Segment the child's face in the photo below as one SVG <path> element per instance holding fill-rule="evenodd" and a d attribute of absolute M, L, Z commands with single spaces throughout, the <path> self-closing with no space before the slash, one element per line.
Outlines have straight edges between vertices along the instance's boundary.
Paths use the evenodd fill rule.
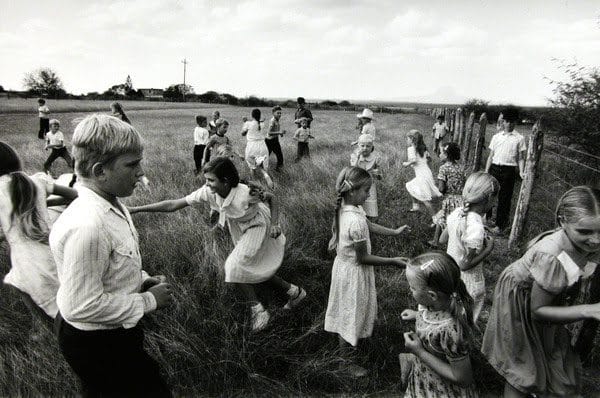
<path fill-rule="evenodd" d="M 280 110 L 278 110 L 273 113 L 273 114 L 275 118 L 275 119 L 279 120 L 282 115 L 282 111 Z"/>
<path fill-rule="evenodd" d="M 368 156 L 373 150 L 373 145 L 374 144 L 366 142 L 368 143 L 359 143 L 358 146 L 359 151 L 362 156 Z"/>
<path fill-rule="evenodd" d="M 515 127 L 515 123 L 513 121 L 509 121 L 505 120 L 503 122 L 504 130 L 508 132 L 512 132 L 513 131 Z"/>
<path fill-rule="evenodd" d="M 421 280 L 417 278 L 417 272 L 414 267 L 406 267 L 406 277 L 412 294 L 414 298 L 417 303 L 429 307 L 435 303 L 431 295 L 430 290 Z"/>
<path fill-rule="evenodd" d="M 105 164 L 103 168 L 102 181 L 102 190 L 110 195 L 118 197 L 127 197 L 132 194 L 138 181 L 144 176 L 144 172 L 141 163 L 144 155 L 140 152 L 131 152 L 120 155 L 111 163 Z"/>
<path fill-rule="evenodd" d="M 220 113 L 218 111 L 214 111 L 216 112 L 213 112 L 212 116 L 213 120 L 218 120 L 220 117 Z"/>
<path fill-rule="evenodd" d="M 218 133 L 221 135 L 225 135 L 227 133 L 229 125 L 227 124 L 221 124 L 218 129 Z"/>
<path fill-rule="evenodd" d="M 448 158 L 446 150 L 447 149 L 446 147 L 442 147 L 439 157 L 440 157 L 440 160 L 444 161 Z"/>
<path fill-rule="evenodd" d="M 213 172 L 208 172 L 203 174 L 206 181 L 206 185 L 210 188 L 213 193 L 215 193 L 224 198 L 230 193 L 231 187 L 229 183 L 225 180 L 220 180 Z"/>
<path fill-rule="evenodd" d="M 596 216 L 594 217 L 585 217 L 573 223 L 561 222 L 561 225 L 568 237 L 575 247 L 585 253 L 592 253 L 600 250 L 600 216 Z"/>
<path fill-rule="evenodd" d="M 307 128 L 308 126 L 308 120 L 303 120 L 301 121 L 301 125 L 303 128 Z"/>
<path fill-rule="evenodd" d="M 412 146 L 413 145 L 413 141 L 411 137 L 409 136 L 407 136 L 406 141 L 408 146 Z"/>
<path fill-rule="evenodd" d="M 58 125 L 60 124 L 54 123 L 52 124 L 50 124 L 50 130 L 54 133 L 58 131 L 60 126 Z"/>

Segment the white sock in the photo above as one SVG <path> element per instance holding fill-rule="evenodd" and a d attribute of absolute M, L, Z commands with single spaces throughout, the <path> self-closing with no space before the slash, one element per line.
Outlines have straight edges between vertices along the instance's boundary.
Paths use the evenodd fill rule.
<path fill-rule="evenodd" d="M 290 287 L 287 292 L 286 292 L 288 296 L 293 297 L 297 296 L 299 292 L 299 287 L 293 284 L 290 284 Z"/>

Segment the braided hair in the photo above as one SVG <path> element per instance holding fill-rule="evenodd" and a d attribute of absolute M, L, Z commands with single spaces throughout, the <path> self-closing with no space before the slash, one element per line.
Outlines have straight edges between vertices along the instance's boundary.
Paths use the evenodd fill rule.
<path fill-rule="evenodd" d="M 463 216 L 466 216 L 469 211 L 472 204 L 480 203 L 488 200 L 498 194 L 499 190 L 499 184 L 496 178 L 490 174 L 483 172 L 477 172 L 470 175 L 469 176 L 466 181 L 462 193 L 464 205 L 462 209 Z"/>
<path fill-rule="evenodd" d="M 345 167 L 338 175 L 335 186 L 337 195 L 336 200 L 334 221 L 332 227 L 332 237 L 330 240 L 328 248 L 331 251 L 336 250 L 339 238 L 339 213 L 344 199 L 348 193 L 365 185 L 366 184 L 372 184 L 372 176 L 365 170 L 358 167 Z"/>
<path fill-rule="evenodd" d="M 418 153 L 420 157 L 424 156 L 427 149 L 423 139 L 423 136 L 418 130 L 414 129 L 409 131 L 408 135 L 411 139 L 415 148 L 416 152 Z"/>
<path fill-rule="evenodd" d="M 257 121 L 259 132 L 261 129 L 261 110 L 256 108 L 252 110 L 251 115 L 253 119 Z"/>

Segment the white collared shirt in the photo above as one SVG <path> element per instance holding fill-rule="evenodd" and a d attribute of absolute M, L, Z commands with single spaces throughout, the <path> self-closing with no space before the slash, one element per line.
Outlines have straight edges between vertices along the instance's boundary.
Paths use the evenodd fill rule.
<path fill-rule="evenodd" d="M 526 145 L 524 137 L 515 130 L 511 132 L 500 131 L 493 136 L 488 148 L 493 151 L 492 164 L 503 166 L 517 166 L 519 157 L 521 156 L 521 152 L 526 151 Z"/>
<path fill-rule="evenodd" d="M 142 269 L 141 259 L 138 247 L 138 235 L 127 209 L 121 205 L 117 208 L 85 186 L 79 186 L 78 191 L 79 196 L 63 213 L 55 223 L 50 234 L 50 246 L 55 259 L 60 284 L 57 295 L 57 304 L 64 321 L 81 330 L 95 330 L 134 327 L 145 313 L 156 309 L 156 300 L 151 292 L 140 293 L 142 283 L 148 276 Z"/>
<path fill-rule="evenodd" d="M 448 241 L 447 252 L 455 261 L 459 266 L 465 263 L 469 249 L 474 249 L 479 253 L 483 248 L 485 235 L 485 231 L 482 216 L 475 212 L 469 212 L 464 216 L 462 208 L 456 208 L 447 218 L 447 223 Z"/>
<path fill-rule="evenodd" d="M 197 126 L 194 130 L 194 145 L 207 145 L 209 140 L 210 135 L 208 130 L 207 129 L 203 127 Z"/>
<path fill-rule="evenodd" d="M 60 131 L 56 131 L 55 133 L 51 131 L 46 132 L 46 139 L 49 145 L 56 146 L 64 146 L 64 136 L 62 132 Z"/>
<path fill-rule="evenodd" d="M 250 189 L 246 184 L 239 183 L 236 187 L 232 187 L 226 199 L 213 192 L 207 185 L 205 185 L 185 197 L 187 205 L 194 206 L 205 202 L 210 205 L 211 209 L 219 211 L 219 224 L 224 227 L 226 218 L 237 219 L 244 217 L 250 205 L 251 201 L 258 201 L 250 196 Z"/>

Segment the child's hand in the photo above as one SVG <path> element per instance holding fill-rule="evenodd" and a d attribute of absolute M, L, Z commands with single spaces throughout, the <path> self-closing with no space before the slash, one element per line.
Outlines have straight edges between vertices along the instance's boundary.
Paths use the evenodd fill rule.
<path fill-rule="evenodd" d="M 398 228 L 394 229 L 394 235 L 399 235 L 406 230 L 407 232 L 410 231 L 410 227 L 408 225 L 404 225 Z"/>
<path fill-rule="evenodd" d="M 282 231 L 281 232 L 281 227 L 277 224 L 272 224 L 270 228 L 270 234 L 271 238 L 276 238 L 280 236 Z"/>
<path fill-rule="evenodd" d="M 404 333 L 405 346 L 408 351 L 414 353 L 416 356 L 423 348 L 421 341 L 415 332 L 408 332 Z"/>
<path fill-rule="evenodd" d="M 284 129 L 284 131 L 283 129 L 280 135 L 282 136 L 286 134 L 287 132 L 288 131 Z"/>
<path fill-rule="evenodd" d="M 154 295 L 157 305 L 157 309 L 166 307 L 170 305 L 173 301 L 171 288 L 170 284 L 166 283 L 159 283 L 149 288 L 148 291 Z"/>
<path fill-rule="evenodd" d="M 402 320 L 409 321 L 415 320 L 417 315 L 417 311 L 409 309 L 405 309 L 401 314 L 401 316 Z"/>
<path fill-rule="evenodd" d="M 588 318 L 595 319 L 596 321 L 600 321 L 600 303 L 595 303 L 597 304 L 593 304 L 589 305 L 591 311 L 588 312 Z"/>
<path fill-rule="evenodd" d="M 141 292 L 145 292 L 146 291 L 153 286 L 157 285 L 161 283 L 165 283 L 166 281 L 166 276 L 162 275 L 156 275 L 148 278 L 142 283 Z"/>
<path fill-rule="evenodd" d="M 393 260 L 396 266 L 402 267 L 406 267 L 409 261 L 409 259 L 405 257 L 394 257 Z"/>
<path fill-rule="evenodd" d="M 405 167 L 410 165 L 410 162 L 403 162 L 402 165 L 405 166 Z"/>

